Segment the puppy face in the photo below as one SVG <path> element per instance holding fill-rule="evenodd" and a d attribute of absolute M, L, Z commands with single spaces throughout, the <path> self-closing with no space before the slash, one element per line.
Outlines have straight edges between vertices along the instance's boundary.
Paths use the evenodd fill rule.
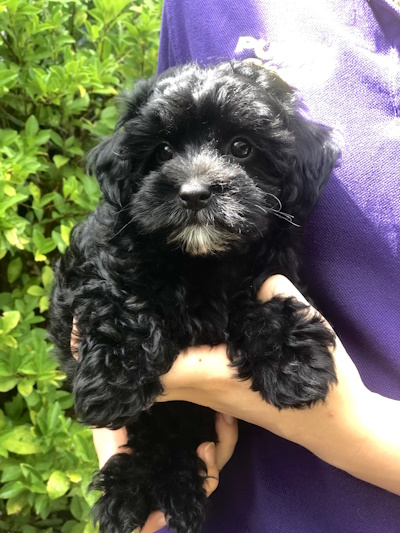
<path fill-rule="evenodd" d="M 294 91 L 273 72 L 251 65 L 232 62 L 206 69 L 191 65 L 171 69 L 159 77 L 138 84 L 136 90 L 127 97 L 127 108 L 119 123 L 117 132 L 93 151 L 91 161 L 107 201 L 115 205 L 132 227 L 144 234 L 160 236 L 167 246 L 178 248 L 190 255 L 211 255 L 242 248 L 244 244 L 261 238 L 278 227 L 301 225 L 312 208 L 336 160 L 337 151 L 330 141 L 328 129 L 305 120 L 302 116 Z"/>

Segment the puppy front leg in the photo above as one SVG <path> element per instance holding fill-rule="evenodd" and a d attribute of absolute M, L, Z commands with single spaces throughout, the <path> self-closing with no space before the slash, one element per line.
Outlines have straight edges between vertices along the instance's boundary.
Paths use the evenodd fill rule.
<path fill-rule="evenodd" d="M 77 326 L 81 334 L 78 350 L 79 358 L 73 382 L 76 411 L 84 423 L 98 427 L 118 428 L 136 419 L 141 412 L 149 407 L 162 392 L 160 377 L 169 370 L 179 351 L 177 346 L 167 338 L 155 317 L 142 315 L 139 317 L 129 316 L 129 322 L 116 319 L 83 327 L 83 334 L 78 320 Z M 92 330 L 95 334 L 85 333 Z"/>
<path fill-rule="evenodd" d="M 252 390 L 259 391 L 264 400 L 280 408 L 300 408 L 311 405 L 326 398 L 330 385 L 337 382 L 334 365 L 330 350 L 335 344 L 334 335 L 319 316 L 311 313 L 306 305 L 293 298 L 276 296 L 267 302 L 251 302 L 246 305 L 244 313 L 236 312 L 230 323 L 230 340 L 228 344 L 228 353 L 240 379 L 252 379 Z"/>

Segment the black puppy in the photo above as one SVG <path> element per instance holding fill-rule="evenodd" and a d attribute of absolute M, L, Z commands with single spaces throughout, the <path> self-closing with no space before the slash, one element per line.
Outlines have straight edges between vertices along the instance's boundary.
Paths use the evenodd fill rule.
<path fill-rule="evenodd" d="M 336 377 L 330 350 L 335 340 L 320 318 L 308 315 L 303 305 L 290 298 L 276 297 L 262 304 L 256 294 L 266 277 L 280 272 L 299 286 L 297 256 L 301 232 L 339 155 L 327 128 L 304 119 L 295 91 L 270 70 L 232 61 L 205 70 L 195 65 L 182 66 L 140 83 L 126 99 L 126 108 L 113 135 L 101 143 L 90 155 L 90 164 L 99 181 L 105 200 L 88 219 L 73 230 L 70 247 L 58 263 L 50 315 L 50 331 L 61 361 L 74 386 L 76 412 L 86 424 L 115 428 L 128 425 L 129 445 L 136 452 L 132 455 L 120 454 L 109 460 L 94 484 L 104 492 L 95 511 L 103 533 L 128 533 L 144 523 L 151 510 L 161 509 L 179 533 L 199 533 L 204 518 L 206 498 L 203 486 L 205 467 L 194 451 L 202 441 L 215 440 L 213 412 L 185 403 L 152 404 L 163 391 L 159 378 L 170 369 L 180 350 L 193 345 L 227 343 L 228 355 L 240 379 L 252 379 L 252 389 L 278 408 L 305 407 L 325 398 Z M 72 359 L 70 346 L 71 328 L 74 317 L 79 335 L 79 362 Z"/>

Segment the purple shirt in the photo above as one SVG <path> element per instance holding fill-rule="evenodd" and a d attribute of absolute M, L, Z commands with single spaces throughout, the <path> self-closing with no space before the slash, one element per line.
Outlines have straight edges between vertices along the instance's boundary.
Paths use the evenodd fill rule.
<path fill-rule="evenodd" d="M 159 69 L 193 60 L 205 64 L 233 58 L 257 57 L 262 63 L 271 62 L 283 78 L 297 88 L 313 119 L 334 127 L 336 139 L 342 150 L 342 164 L 334 173 L 309 224 L 304 251 L 304 278 L 308 283 L 311 296 L 334 327 L 357 366 L 367 388 L 400 401 L 400 6 L 393 0 L 279 0 L 165 0 L 160 50 Z M 209 518 L 204 533 L 400 533 L 400 497 L 359 480 L 325 463 L 306 450 L 263 430 L 243 424 L 235 454 L 223 471 L 219 488 L 211 498 Z"/>

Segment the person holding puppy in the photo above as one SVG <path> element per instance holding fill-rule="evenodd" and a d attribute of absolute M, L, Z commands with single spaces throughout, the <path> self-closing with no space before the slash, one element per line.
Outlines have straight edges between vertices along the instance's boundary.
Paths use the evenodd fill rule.
<path fill-rule="evenodd" d="M 297 88 L 313 120 L 332 126 L 342 151 L 342 162 L 334 172 L 307 229 L 303 261 L 304 279 L 317 306 L 339 335 L 334 356 L 339 385 L 332 387 L 325 403 L 303 410 L 277 410 L 251 391 L 248 383 L 235 380 L 223 346 L 192 348 L 180 356 L 163 381 L 166 393 L 159 401 L 184 400 L 208 406 L 225 415 L 217 416 L 218 443 L 202 443 L 197 450 L 208 466 L 207 492 L 211 494 L 218 486 L 219 470 L 225 465 L 219 488 L 211 499 L 210 517 L 204 529 L 205 533 L 304 533 L 339 532 L 350 533 L 398 532 L 400 520 L 400 356 L 399 339 L 400 305 L 400 203 L 398 199 L 400 164 L 400 8 L 395 0 L 328 0 L 296 2 L 205 0 L 165 0 L 159 62 L 160 70 L 193 60 L 205 65 L 228 59 L 252 60 L 276 70 L 281 77 Z M 95 430 L 94 438 L 101 465 L 125 443 L 124 431 Z M 263 283 L 259 299 L 267 300 L 277 293 L 303 298 L 289 280 L 277 275 Z M 142 532 L 153 533 L 165 524 L 165 517 L 154 512 Z M 237 448 L 231 459 L 238 432 L 236 419 L 244 420 Z"/>

